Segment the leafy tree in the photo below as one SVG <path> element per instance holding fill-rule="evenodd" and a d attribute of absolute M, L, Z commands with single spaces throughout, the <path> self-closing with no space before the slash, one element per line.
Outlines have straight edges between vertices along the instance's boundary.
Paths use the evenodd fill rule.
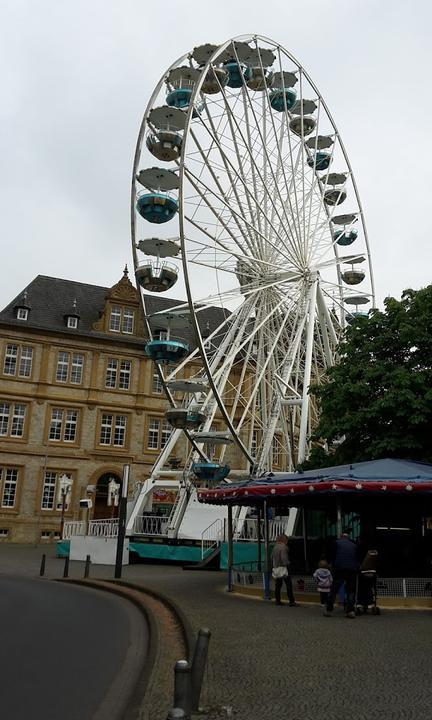
<path fill-rule="evenodd" d="M 368 317 L 357 317 L 347 329 L 339 348 L 339 362 L 327 372 L 328 383 L 310 390 L 319 400 L 321 405 L 321 417 L 313 439 L 326 438 L 330 449 L 330 456 L 317 448 L 312 453 L 306 467 L 316 467 L 389 457 L 408 458 L 432 462 L 432 285 L 418 291 L 405 290 L 400 301 L 390 297 L 385 299 L 385 311 L 372 310 Z"/>

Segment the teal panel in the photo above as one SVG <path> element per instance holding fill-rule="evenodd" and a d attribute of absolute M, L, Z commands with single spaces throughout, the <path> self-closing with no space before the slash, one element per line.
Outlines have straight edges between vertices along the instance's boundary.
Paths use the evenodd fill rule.
<path fill-rule="evenodd" d="M 130 551 L 137 553 L 140 557 L 155 560 L 160 560 L 178 562 L 201 562 L 201 547 L 191 546 L 170 545 L 147 543 L 142 543 L 130 542 L 129 547 Z"/>
<path fill-rule="evenodd" d="M 256 562 L 258 559 L 258 544 L 250 542 L 235 542 L 233 545 L 233 564 L 235 565 L 241 563 Z M 228 569 L 228 543 L 221 543 L 220 569 Z M 261 546 L 261 559 L 264 560 L 264 543 Z"/>
<path fill-rule="evenodd" d="M 56 543 L 56 557 L 60 558 L 64 558 L 69 556 L 70 548 L 70 541 L 66 540 L 64 540 Z"/>

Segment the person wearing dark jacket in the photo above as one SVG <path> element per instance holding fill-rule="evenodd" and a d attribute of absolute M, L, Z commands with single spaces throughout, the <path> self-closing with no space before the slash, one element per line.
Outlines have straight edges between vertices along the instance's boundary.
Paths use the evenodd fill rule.
<path fill-rule="evenodd" d="M 275 601 L 276 605 L 282 605 L 281 598 L 281 591 L 283 583 L 285 582 L 290 607 L 296 606 L 295 598 L 293 592 L 292 581 L 289 572 L 288 538 L 285 534 L 281 534 L 276 538 L 276 542 L 272 554 L 272 558 L 273 576 L 275 580 Z"/>
<path fill-rule="evenodd" d="M 346 602 L 346 614 L 348 618 L 355 618 L 355 601 L 356 579 L 359 567 L 358 554 L 358 550 L 357 546 L 349 537 L 349 529 L 345 528 L 342 533 L 341 537 L 335 542 L 332 570 L 333 580 L 324 615 L 331 616 L 334 606 L 334 600 L 342 584 L 345 584 Z"/>

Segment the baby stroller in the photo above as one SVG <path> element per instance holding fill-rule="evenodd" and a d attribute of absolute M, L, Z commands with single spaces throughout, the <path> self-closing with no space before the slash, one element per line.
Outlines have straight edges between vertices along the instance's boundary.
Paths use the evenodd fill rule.
<path fill-rule="evenodd" d="M 357 577 L 356 584 L 356 596 L 355 600 L 356 614 L 363 614 L 370 611 L 372 615 L 380 615 L 380 609 L 377 604 L 377 571 L 376 567 L 378 554 L 376 550 L 371 550 L 366 554 Z"/>

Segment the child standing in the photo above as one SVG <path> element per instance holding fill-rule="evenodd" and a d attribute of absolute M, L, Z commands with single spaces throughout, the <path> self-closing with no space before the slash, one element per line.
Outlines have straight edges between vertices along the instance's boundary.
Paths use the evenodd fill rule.
<path fill-rule="evenodd" d="M 318 569 L 314 572 L 313 576 L 317 583 L 317 588 L 320 595 L 320 601 L 321 605 L 326 605 L 328 599 L 332 584 L 333 579 L 326 560 L 324 558 L 320 560 Z"/>

